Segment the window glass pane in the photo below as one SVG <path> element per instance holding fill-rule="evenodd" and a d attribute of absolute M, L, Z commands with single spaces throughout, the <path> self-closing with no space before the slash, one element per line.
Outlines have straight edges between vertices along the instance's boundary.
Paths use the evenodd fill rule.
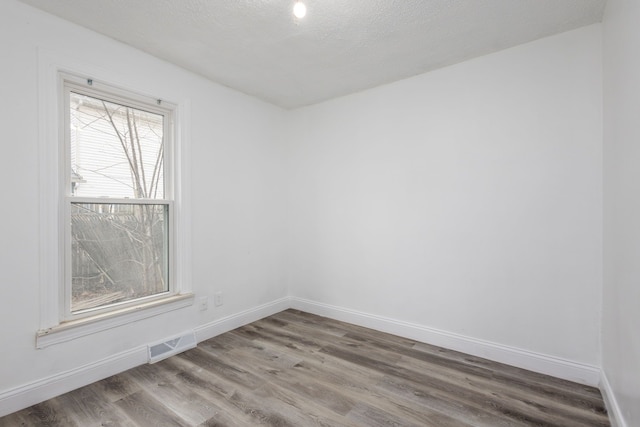
<path fill-rule="evenodd" d="M 71 196 L 88 197 L 145 198 L 156 199 L 164 199 L 163 140 L 163 116 L 138 109 L 71 92 L 70 97 L 70 124 L 71 188 Z"/>
<path fill-rule="evenodd" d="M 72 294 L 71 312 L 75 312 L 162 293 L 169 291 L 168 272 L 168 244 L 167 239 L 168 205 L 71 203 L 71 225 L 72 243 L 71 248 Z"/>

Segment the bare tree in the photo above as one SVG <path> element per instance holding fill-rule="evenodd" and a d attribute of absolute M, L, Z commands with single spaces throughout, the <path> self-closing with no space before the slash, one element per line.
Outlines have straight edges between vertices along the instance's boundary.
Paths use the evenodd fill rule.
<path fill-rule="evenodd" d="M 157 195 L 160 182 L 164 156 L 164 143 L 160 146 L 151 173 L 151 177 L 147 177 L 142 148 L 138 130 L 138 122 L 132 109 L 128 107 L 123 107 L 126 120 L 126 133 L 122 133 L 114 120 L 114 112 L 109 109 L 107 105 L 103 100 L 102 105 L 112 127 L 120 143 L 129 165 L 134 197 L 138 199 L 148 199 L 153 198 Z M 160 291 L 165 288 L 165 280 L 161 265 L 157 261 L 161 258 L 157 246 L 154 242 L 154 231 L 157 227 L 159 218 L 152 205 L 136 204 L 133 208 L 134 215 L 137 220 L 136 227 L 129 230 L 129 236 L 132 242 L 136 242 L 141 251 L 142 271 L 142 282 L 140 292 L 146 295 Z"/>
<path fill-rule="evenodd" d="M 137 203 L 133 200 L 131 204 L 72 204 L 73 266 L 74 294 L 82 294 L 77 300 L 76 309 L 89 308 L 100 305 L 154 294 L 167 289 L 166 266 L 166 238 L 165 233 L 166 207 L 163 203 L 153 204 Z M 162 126 L 145 119 L 142 111 L 122 105 L 101 101 L 91 103 L 82 125 L 96 133 L 109 134 L 109 144 L 119 147 L 120 155 L 115 155 L 126 163 L 130 182 L 130 188 L 133 199 L 151 199 L 164 196 L 164 142 Z M 106 167 L 89 171 L 107 180 L 125 184 Z M 155 149 L 148 149 L 149 141 L 141 136 L 141 128 L 160 142 Z"/>

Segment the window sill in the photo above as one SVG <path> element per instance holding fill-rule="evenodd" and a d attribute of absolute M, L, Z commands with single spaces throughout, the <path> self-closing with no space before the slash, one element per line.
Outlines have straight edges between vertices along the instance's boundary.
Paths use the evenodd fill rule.
<path fill-rule="evenodd" d="M 167 298 L 103 314 L 62 323 L 58 325 L 48 329 L 38 331 L 36 335 L 36 348 L 41 349 L 57 344 L 69 341 L 98 332 L 106 330 L 151 317 L 171 311 L 193 305 L 194 299 L 194 295 L 190 293 L 186 294 L 176 295 Z"/>

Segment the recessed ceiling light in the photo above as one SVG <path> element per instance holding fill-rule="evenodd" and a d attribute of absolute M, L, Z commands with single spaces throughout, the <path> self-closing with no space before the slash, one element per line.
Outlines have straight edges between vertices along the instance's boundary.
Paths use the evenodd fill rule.
<path fill-rule="evenodd" d="M 293 12 L 296 18 L 301 19 L 306 15 L 306 8 L 305 4 L 301 1 L 300 0 L 296 0 L 296 1 L 293 8 Z"/>

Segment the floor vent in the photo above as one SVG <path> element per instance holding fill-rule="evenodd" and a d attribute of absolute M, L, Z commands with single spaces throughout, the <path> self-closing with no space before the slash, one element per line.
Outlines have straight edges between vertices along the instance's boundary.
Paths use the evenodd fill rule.
<path fill-rule="evenodd" d="M 189 349 L 196 347 L 196 340 L 194 331 L 190 331 L 179 336 L 163 342 L 148 346 L 148 363 L 154 363 Z"/>

